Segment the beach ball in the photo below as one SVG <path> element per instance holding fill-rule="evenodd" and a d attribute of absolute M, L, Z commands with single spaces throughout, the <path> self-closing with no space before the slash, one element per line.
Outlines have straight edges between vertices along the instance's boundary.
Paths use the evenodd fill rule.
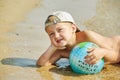
<path fill-rule="evenodd" d="M 83 42 L 78 44 L 71 50 L 69 59 L 70 65 L 73 71 L 73 72 L 81 74 L 92 74 L 99 73 L 102 69 L 104 66 L 104 59 L 99 60 L 96 64 L 89 64 L 85 62 L 85 56 L 88 54 L 90 54 L 86 51 L 90 48 L 94 48 L 92 47 L 97 48 L 99 47 L 95 44 L 91 42 Z"/>

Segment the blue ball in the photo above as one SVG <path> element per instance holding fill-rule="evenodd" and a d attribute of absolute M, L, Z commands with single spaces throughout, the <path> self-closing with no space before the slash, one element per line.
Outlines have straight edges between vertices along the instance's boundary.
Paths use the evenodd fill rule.
<path fill-rule="evenodd" d="M 80 43 L 73 48 L 70 53 L 70 58 L 69 59 L 70 65 L 73 71 L 80 74 L 94 74 L 100 72 L 104 66 L 104 59 L 99 60 L 96 64 L 92 65 L 89 64 L 84 61 L 86 59 L 84 57 L 88 54 L 87 50 L 90 48 L 96 47 L 94 48 L 99 47 L 97 45 L 91 42 L 83 42 L 81 43 Z"/>

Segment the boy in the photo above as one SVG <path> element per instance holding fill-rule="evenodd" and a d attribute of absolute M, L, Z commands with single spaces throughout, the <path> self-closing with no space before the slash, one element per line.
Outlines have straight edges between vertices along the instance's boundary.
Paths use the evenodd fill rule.
<path fill-rule="evenodd" d="M 80 31 L 76 25 L 72 17 L 69 13 L 61 11 L 56 11 L 58 12 L 54 12 L 52 15 L 48 16 L 48 17 L 45 23 L 45 29 L 50 39 L 51 43 L 51 44 L 48 48 L 40 57 L 37 62 L 37 65 L 44 66 L 50 65 L 55 63 L 55 62 L 61 58 L 69 58 L 70 52 L 73 47 L 77 44 L 81 42 L 92 42 L 98 45 L 101 48 L 92 48 L 88 50 L 88 54 L 89 53 L 85 58 L 85 62 L 89 63 L 90 64 L 94 64 L 99 60 L 102 58 L 104 58 L 105 62 L 112 63 L 119 63 L 120 61 L 120 36 L 108 37 L 101 36 L 101 35 L 96 33 L 92 31 L 87 30 L 83 31 Z"/>

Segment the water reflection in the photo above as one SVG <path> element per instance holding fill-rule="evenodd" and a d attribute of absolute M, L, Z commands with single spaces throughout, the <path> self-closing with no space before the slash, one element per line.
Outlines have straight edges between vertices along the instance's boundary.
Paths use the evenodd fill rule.
<path fill-rule="evenodd" d="M 38 67 L 36 65 L 36 61 L 38 60 L 24 58 L 4 58 L 6 59 L 2 59 L 1 62 L 2 64 L 6 65 L 10 65 L 24 67 Z"/>

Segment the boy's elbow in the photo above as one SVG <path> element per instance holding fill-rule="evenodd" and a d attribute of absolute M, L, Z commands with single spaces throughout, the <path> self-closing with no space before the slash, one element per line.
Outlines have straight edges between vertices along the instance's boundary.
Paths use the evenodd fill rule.
<path fill-rule="evenodd" d="M 113 57 L 109 58 L 104 58 L 105 62 L 114 63 L 118 63 L 119 61 L 120 60 L 116 57 L 113 58 Z"/>
<path fill-rule="evenodd" d="M 36 65 L 39 66 L 47 66 L 52 64 L 49 62 L 37 61 Z"/>
<path fill-rule="evenodd" d="M 38 66 L 44 66 L 44 63 L 43 62 L 38 60 L 36 64 Z"/>
<path fill-rule="evenodd" d="M 42 65 L 38 60 L 36 63 L 37 66 L 42 66 Z"/>

